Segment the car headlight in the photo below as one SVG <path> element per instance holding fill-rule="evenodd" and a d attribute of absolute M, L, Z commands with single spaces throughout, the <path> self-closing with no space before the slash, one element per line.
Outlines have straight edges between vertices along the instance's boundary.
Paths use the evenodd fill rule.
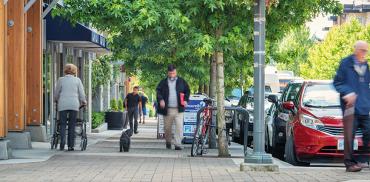
<path fill-rule="evenodd" d="M 300 122 L 303 126 L 313 129 L 317 130 L 318 128 L 318 126 L 324 126 L 324 124 L 319 120 L 310 116 L 305 115 L 301 115 L 300 118 Z"/>

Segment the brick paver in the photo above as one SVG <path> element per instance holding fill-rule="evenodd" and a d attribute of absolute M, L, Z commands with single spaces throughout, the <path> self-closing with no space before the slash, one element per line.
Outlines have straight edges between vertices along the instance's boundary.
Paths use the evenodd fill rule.
<path fill-rule="evenodd" d="M 155 135 L 150 128 L 155 126 L 146 126 L 138 136 L 134 136 L 132 143 L 132 150 L 128 153 L 118 153 L 118 136 L 106 139 L 88 147 L 88 150 L 84 152 L 63 152 L 56 155 L 47 161 L 39 163 L 35 163 L 4 165 L 0 165 L 0 181 L 95 181 L 99 182 L 104 181 L 194 181 L 218 181 L 222 182 L 231 181 L 272 181 L 277 182 L 300 181 L 325 181 L 370 180 L 370 170 L 366 170 L 360 173 L 345 173 L 343 168 L 312 168 L 306 167 L 298 168 L 284 168 L 277 172 L 240 172 L 239 167 L 231 158 L 201 157 L 194 158 L 188 157 L 190 151 L 188 146 L 182 151 L 166 150 L 163 141 L 159 141 L 153 138 Z M 210 151 L 212 157 L 216 151 Z M 239 150 L 236 147 L 232 150 Z"/>

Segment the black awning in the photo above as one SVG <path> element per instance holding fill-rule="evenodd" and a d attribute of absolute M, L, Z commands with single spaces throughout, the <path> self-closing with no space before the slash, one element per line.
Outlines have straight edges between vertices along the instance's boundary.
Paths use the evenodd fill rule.
<path fill-rule="evenodd" d="M 95 49 L 103 49 L 108 52 L 108 46 L 105 37 L 97 33 L 93 30 L 87 27 L 82 24 L 78 23 L 74 25 L 62 18 L 58 16 L 52 17 L 50 13 L 46 17 L 46 41 L 55 41 L 64 43 L 72 45 L 77 48 L 88 49 L 94 50 Z"/>

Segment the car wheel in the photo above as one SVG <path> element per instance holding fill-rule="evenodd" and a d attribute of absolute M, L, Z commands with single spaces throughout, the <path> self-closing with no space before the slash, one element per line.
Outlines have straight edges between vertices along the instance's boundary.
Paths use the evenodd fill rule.
<path fill-rule="evenodd" d="M 308 166 L 311 164 L 306 162 L 301 162 L 297 160 L 295 149 L 294 143 L 292 135 L 289 137 L 287 137 L 287 139 L 285 147 L 285 158 L 286 162 L 287 162 L 295 166 Z"/>

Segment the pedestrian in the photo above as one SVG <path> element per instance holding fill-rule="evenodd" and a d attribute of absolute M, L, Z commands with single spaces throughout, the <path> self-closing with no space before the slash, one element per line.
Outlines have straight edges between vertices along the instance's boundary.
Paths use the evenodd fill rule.
<path fill-rule="evenodd" d="M 64 150 L 65 144 L 65 134 L 67 122 L 68 119 L 68 151 L 74 151 L 75 132 L 75 128 L 77 117 L 77 112 L 79 111 L 80 107 L 86 105 L 86 99 L 83 85 L 80 79 L 76 77 L 77 73 L 77 67 L 72 64 L 66 64 L 64 70 L 65 76 L 61 77 L 58 81 L 56 86 L 54 95 L 54 99 L 57 104 L 57 109 L 59 113 L 60 119 L 60 137 L 61 135 L 60 144 L 60 150 Z"/>
<path fill-rule="evenodd" d="M 140 123 L 142 122 L 140 121 L 144 121 L 141 123 L 145 124 L 145 117 L 147 113 L 147 110 L 146 105 L 148 101 L 148 98 L 146 97 L 144 92 L 142 92 L 141 97 L 142 107 L 140 118 L 139 124 Z"/>
<path fill-rule="evenodd" d="M 238 106 L 245 108 L 246 108 L 249 98 L 249 91 L 245 91 L 243 95 L 239 101 Z"/>
<path fill-rule="evenodd" d="M 141 98 L 138 92 L 140 87 L 136 86 L 133 88 L 133 92 L 128 94 L 127 95 L 125 99 L 125 107 L 127 108 L 127 112 L 129 121 L 130 129 L 134 131 L 135 134 L 138 134 L 138 120 L 139 110 L 143 109 L 142 108 Z"/>
<path fill-rule="evenodd" d="M 155 115 L 154 115 L 156 119 L 158 116 L 157 112 L 158 110 L 158 103 L 156 100 L 153 104 L 153 106 L 152 106 L 155 112 Z"/>
<path fill-rule="evenodd" d="M 181 144 L 183 136 L 183 113 L 184 111 L 190 96 L 190 90 L 188 85 L 186 81 L 177 75 L 176 67 L 172 64 L 168 66 L 168 76 L 160 82 L 156 89 L 157 93 L 157 100 L 159 103 L 158 114 L 163 114 L 164 118 L 166 146 L 167 149 L 171 149 L 172 145 L 172 126 L 175 122 L 174 141 L 175 150 L 182 150 Z"/>
<path fill-rule="evenodd" d="M 369 159 L 366 155 L 362 155 L 356 158 L 353 154 L 353 145 L 356 132 L 358 128 L 361 128 L 363 134 L 363 138 L 364 154 L 369 154 L 370 126 L 369 114 L 370 108 L 370 91 L 369 87 L 370 79 L 369 67 L 366 59 L 365 59 L 368 52 L 368 44 L 364 41 L 359 41 L 355 43 L 354 54 L 347 57 L 342 60 L 334 80 L 334 85 L 336 89 L 340 94 L 341 106 L 343 113 L 344 137 L 344 161 L 347 172 L 356 172 L 360 171 L 365 167 L 369 167 L 368 164 Z"/>

